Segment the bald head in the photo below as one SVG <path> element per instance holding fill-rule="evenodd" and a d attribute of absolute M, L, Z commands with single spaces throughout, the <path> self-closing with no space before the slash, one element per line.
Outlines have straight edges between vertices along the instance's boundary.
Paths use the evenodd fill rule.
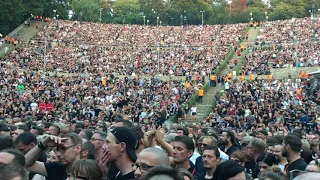
<path fill-rule="evenodd" d="M 152 159 L 154 160 L 158 167 L 159 166 L 169 166 L 170 164 L 169 158 L 167 154 L 162 150 L 158 148 L 150 147 L 141 151 L 138 158 L 141 157 L 139 158 L 149 157 L 153 157 Z"/>

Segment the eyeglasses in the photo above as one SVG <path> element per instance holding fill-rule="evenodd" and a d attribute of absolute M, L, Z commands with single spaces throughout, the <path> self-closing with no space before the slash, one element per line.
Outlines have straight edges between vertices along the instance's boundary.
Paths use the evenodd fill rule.
<path fill-rule="evenodd" d="M 75 146 L 76 145 L 72 145 L 67 147 L 63 146 L 57 146 L 57 147 L 54 151 L 55 153 L 60 152 L 62 154 L 63 154 L 70 148 Z"/>
<path fill-rule="evenodd" d="M 140 165 L 136 164 L 132 164 L 132 167 L 133 171 L 137 170 L 139 168 L 141 172 L 145 172 L 149 170 L 155 166 L 149 166 L 144 164 Z"/>
<path fill-rule="evenodd" d="M 199 146 L 202 147 L 202 146 L 205 147 L 209 145 L 204 143 L 199 143 Z"/>

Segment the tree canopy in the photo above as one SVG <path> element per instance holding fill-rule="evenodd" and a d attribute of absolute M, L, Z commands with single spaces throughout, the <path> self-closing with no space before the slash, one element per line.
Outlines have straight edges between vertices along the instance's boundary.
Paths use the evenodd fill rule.
<path fill-rule="evenodd" d="M 268 20 L 280 20 L 289 18 L 310 16 L 309 9 L 320 9 L 320 1 L 312 0 L 271 0 L 269 5 L 264 4 L 262 0 L 232 0 L 230 6 L 226 0 L 133 0 L 5 0 L 0 2 L 3 11 L 0 15 L 0 33 L 5 34 L 10 32 L 32 14 L 52 18 L 56 15 L 59 15 L 59 19 L 69 19 L 69 15 L 72 15 L 72 20 L 99 22 L 101 12 L 101 22 L 106 23 L 131 24 L 144 24 L 147 20 L 150 25 L 157 25 L 157 16 L 163 25 L 201 24 L 203 15 L 204 24 L 216 24 L 239 23 L 249 22 L 252 14 L 253 21 L 264 21 L 268 15 Z"/>

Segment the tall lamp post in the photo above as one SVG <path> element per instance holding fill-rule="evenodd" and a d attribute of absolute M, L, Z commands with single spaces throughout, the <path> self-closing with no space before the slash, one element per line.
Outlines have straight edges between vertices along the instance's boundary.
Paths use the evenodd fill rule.
<path fill-rule="evenodd" d="M 144 20 L 144 25 L 146 25 L 145 21 L 146 21 L 145 17 L 146 19 L 146 16 L 143 16 Z"/>
<path fill-rule="evenodd" d="M 206 11 L 200 11 L 202 14 L 202 28 L 204 24 L 204 12 Z"/>
<path fill-rule="evenodd" d="M 228 0 L 227 2 L 229 5 L 229 12 L 231 15 L 231 8 L 232 0 Z"/>
<path fill-rule="evenodd" d="M 159 24 L 159 16 L 157 16 L 157 27 Z"/>
<path fill-rule="evenodd" d="M 100 17 L 99 20 L 101 24 L 102 21 L 102 12 L 103 8 L 100 8 Z"/>
<path fill-rule="evenodd" d="M 250 16 L 250 22 L 254 21 L 253 20 L 252 15 L 253 15 L 251 11 Z"/>
<path fill-rule="evenodd" d="M 149 20 L 147 20 L 147 27 L 149 24 Z"/>
<path fill-rule="evenodd" d="M 53 10 L 54 14 L 54 20 L 56 18 L 56 14 L 57 10 L 55 9 Z"/>

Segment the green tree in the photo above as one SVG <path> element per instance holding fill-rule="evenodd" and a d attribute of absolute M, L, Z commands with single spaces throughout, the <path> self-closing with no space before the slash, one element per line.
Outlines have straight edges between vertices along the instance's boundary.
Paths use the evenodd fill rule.
<path fill-rule="evenodd" d="M 0 14 L 0 33 L 4 34 L 2 35 L 6 35 L 9 33 L 22 23 L 25 19 L 27 13 L 24 4 L 20 1 L 22 0 L 11 0 L 9 1 L 0 1 L 0 7 L 2 7 L 2 10 Z"/>
<path fill-rule="evenodd" d="M 100 2 L 96 0 L 75 0 L 71 2 L 71 7 L 75 14 L 73 18 L 77 20 L 84 21 L 99 22 L 100 16 Z"/>
<path fill-rule="evenodd" d="M 143 17 L 140 6 L 138 0 L 116 0 L 112 7 L 113 11 L 114 22 L 116 23 L 125 24 L 132 24 L 130 23 L 137 24 L 141 24 L 142 20 L 143 22 Z"/>

